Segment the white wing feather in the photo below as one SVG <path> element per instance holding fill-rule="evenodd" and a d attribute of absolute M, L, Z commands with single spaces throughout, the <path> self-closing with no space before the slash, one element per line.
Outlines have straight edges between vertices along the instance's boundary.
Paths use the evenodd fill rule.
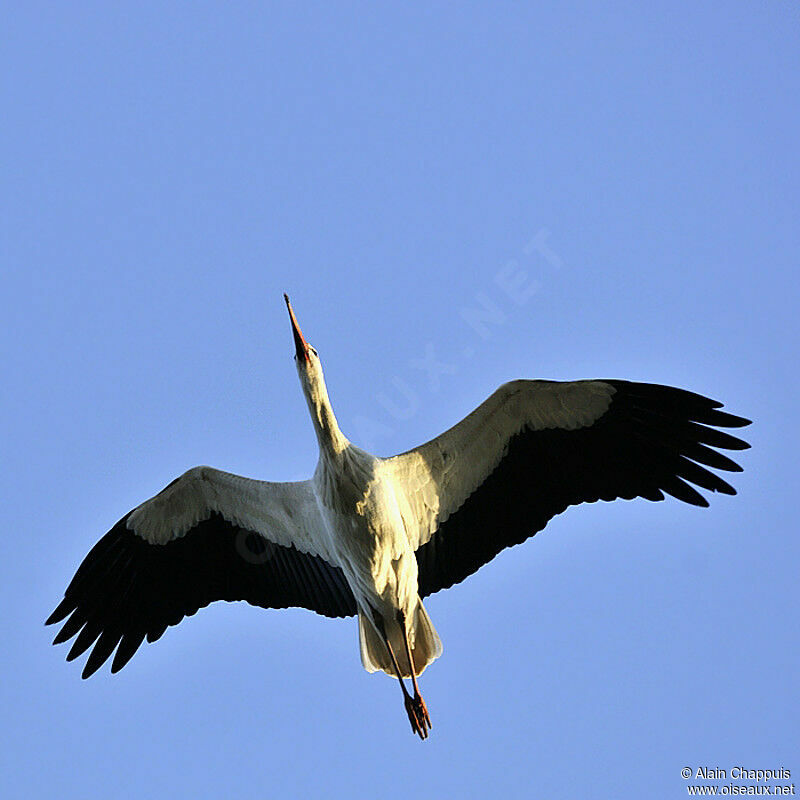
<path fill-rule="evenodd" d="M 482 404 L 460 422 L 434 439 L 414 449 L 385 460 L 383 465 L 391 474 L 413 550 L 425 544 L 441 524 L 477 489 L 500 462 L 512 437 L 524 429 L 541 430 L 550 428 L 573 429 L 589 426 L 606 412 L 615 390 L 613 386 L 603 381 L 580 381 L 561 383 L 541 381 L 518 380 L 502 385 Z"/>
<path fill-rule="evenodd" d="M 315 495 L 310 481 L 294 482 L 270 482 L 254 480 L 205 466 L 198 466 L 189 470 L 154 497 L 137 507 L 128 518 L 127 527 L 139 536 L 152 544 L 163 544 L 185 535 L 195 526 L 216 512 L 233 524 L 261 535 L 264 539 L 286 547 L 293 546 L 301 552 L 320 556 L 332 563 L 336 563 L 330 553 Z"/>

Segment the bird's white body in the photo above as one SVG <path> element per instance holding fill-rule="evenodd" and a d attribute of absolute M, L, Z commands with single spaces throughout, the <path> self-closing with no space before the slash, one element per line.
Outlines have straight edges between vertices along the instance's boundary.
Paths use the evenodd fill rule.
<path fill-rule="evenodd" d="M 413 543 L 418 536 L 418 522 L 401 512 L 405 497 L 398 498 L 391 469 L 385 461 L 349 443 L 342 451 L 332 458 L 323 452 L 313 479 L 314 490 L 319 502 L 322 523 L 327 533 L 331 554 L 346 576 L 359 608 L 360 643 L 362 663 L 368 671 L 383 670 L 391 674 L 392 667 L 385 646 L 374 624 L 374 614 L 380 615 L 387 634 L 395 649 L 405 677 L 412 673 L 403 651 L 402 631 L 398 624 L 398 611 L 408 623 L 408 635 L 414 658 L 415 673 L 419 675 L 442 651 L 441 642 L 423 607 L 418 592 L 418 570 Z"/>
<path fill-rule="evenodd" d="M 320 507 L 323 524 L 328 536 L 328 546 L 337 563 L 344 571 L 361 607 L 378 611 L 401 610 L 409 615 L 413 610 L 417 599 L 416 581 L 417 573 L 416 562 L 398 505 L 394 490 L 381 460 L 351 445 L 340 454 L 335 465 L 325 458 L 321 460 L 313 480 Z"/>

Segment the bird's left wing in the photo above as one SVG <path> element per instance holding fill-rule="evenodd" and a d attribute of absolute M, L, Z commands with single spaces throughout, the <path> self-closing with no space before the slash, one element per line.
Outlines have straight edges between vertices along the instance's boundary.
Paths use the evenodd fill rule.
<path fill-rule="evenodd" d="M 705 467 L 741 472 L 739 465 L 712 448 L 743 449 L 750 446 L 716 427 L 741 427 L 750 421 L 718 410 L 722 404 L 685 390 L 659 385 L 613 380 L 562 382 L 521 380 L 505 384 L 460 423 L 424 445 L 383 461 L 395 485 L 401 512 L 419 563 L 419 594 L 425 596 L 463 580 L 505 548 L 519 543 L 543 528 L 552 517 L 576 503 L 639 497 L 661 501 L 666 493 L 691 504 L 706 506 L 708 501 L 690 485 L 734 495 L 734 488 Z"/>
<path fill-rule="evenodd" d="M 303 607 L 327 616 L 350 616 L 357 610 L 345 576 L 327 551 L 317 503 L 309 482 L 277 483 L 252 480 L 207 467 L 195 467 L 123 517 L 88 553 L 65 592 L 65 597 L 47 621 L 48 625 L 68 618 L 55 639 L 56 644 L 78 635 L 67 657 L 72 660 L 94 645 L 82 675 L 88 678 L 116 649 L 111 672 L 121 670 L 145 638 L 154 642 L 170 626 L 216 600 L 242 600 L 266 608 Z"/>

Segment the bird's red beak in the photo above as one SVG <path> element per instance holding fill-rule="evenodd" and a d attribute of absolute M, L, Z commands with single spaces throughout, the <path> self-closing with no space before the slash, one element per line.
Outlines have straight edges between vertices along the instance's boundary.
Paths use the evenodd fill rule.
<path fill-rule="evenodd" d="M 292 326 L 294 339 L 296 347 L 296 354 L 299 359 L 307 360 L 308 356 L 307 351 L 308 345 L 298 324 L 289 300 L 288 296 L 285 292 L 284 295 Z"/>

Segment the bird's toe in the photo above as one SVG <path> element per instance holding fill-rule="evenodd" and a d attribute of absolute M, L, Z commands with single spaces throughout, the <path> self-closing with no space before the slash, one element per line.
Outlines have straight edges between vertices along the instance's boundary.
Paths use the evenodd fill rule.
<path fill-rule="evenodd" d="M 405 702 L 405 707 L 411 726 L 413 733 L 419 735 L 423 741 L 427 738 L 430 725 L 427 715 L 427 710 L 422 711 L 414 699 L 406 695 Z"/>
<path fill-rule="evenodd" d="M 432 725 L 427 707 L 421 694 L 415 694 L 412 700 L 413 705 L 414 705 L 417 718 L 424 722 L 424 723 L 428 729 L 432 728 Z"/>

